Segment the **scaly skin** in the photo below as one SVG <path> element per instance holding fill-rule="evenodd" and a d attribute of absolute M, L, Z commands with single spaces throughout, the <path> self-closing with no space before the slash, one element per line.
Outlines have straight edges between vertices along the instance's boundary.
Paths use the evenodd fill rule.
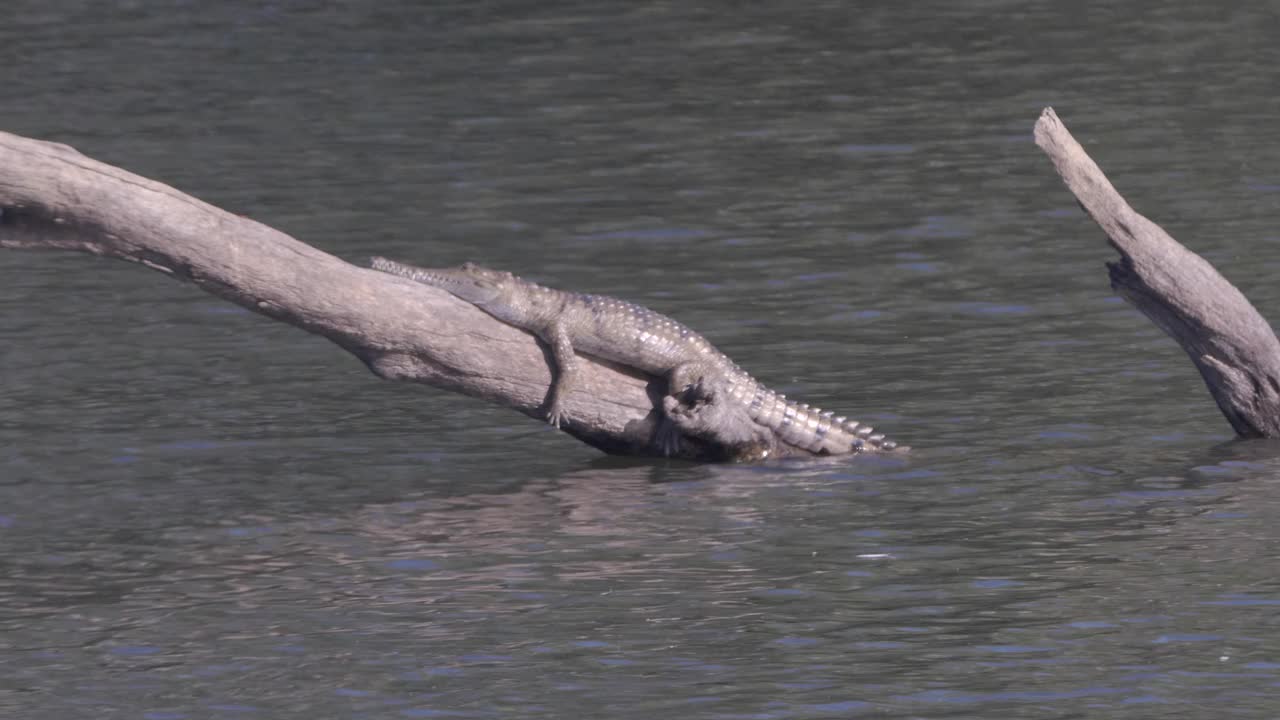
<path fill-rule="evenodd" d="M 751 420 L 773 431 L 782 442 L 819 454 L 840 454 L 874 449 L 891 450 L 898 445 L 864 424 L 785 399 L 751 377 L 699 334 L 672 319 L 641 306 L 612 297 L 563 291 L 545 287 L 503 272 L 468 263 L 457 268 L 439 269 L 422 268 L 375 256 L 371 263 L 372 268 L 445 290 L 473 304 L 498 319 L 536 334 L 552 348 L 557 374 L 548 408 L 548 421 L 558 428 L 564 418 L 563 401 L 575 381 L 577 369 L 576 351 L 611 360 L 667 379 L 670 396 L 711 380 L 734 401 L 745 405 Z M 658 442 L 668 455 L 677 447 L 669 432 L 659 432 Z"/>

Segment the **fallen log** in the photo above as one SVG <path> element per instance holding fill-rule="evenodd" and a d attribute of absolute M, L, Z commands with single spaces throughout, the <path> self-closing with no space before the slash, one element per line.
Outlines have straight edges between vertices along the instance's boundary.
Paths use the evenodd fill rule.
<path fill-rule="evenodd" d="M 1133 210 L 1063 124 L 1051 107 L 1045 109 L 1034 127 L 1035 143 L 1050 157 L 1063 181 L 1120 254 L 1120 261 L 1107 262 L 1112 288 L 1177 342 L 1189 356 L 1224 415 L 1240 438 L 1280 437 L 1280 340 L 1250 302 L 1208 262 L 1182 245 L 1155 223 Z"/>
<path fill-rule="evenodd" d="M 530 333 L 508 325 L 446 292 L 400 277 L 353 265 L 248 218 L 226 212 L 168 186 L 88 158 L 68 146 L 0 133 L 0 247 L 78 251 L 138 263 L 266 316 L 327 338 L 362 360 L 373 373 L 385 379 L 417 382 L 484 399 L 542 420 L 552 376 L 549 350 Z M 666 398 L 666 380 L 597 358 L 581 357 L 574 390 L 563 401 L 565 419 L 560 428 L 576 438 L 609 454 L 651 456 L 663 454 L 653 440 Z M 696 404 L 672 415 L 680 435 L 676 457 L 698 460 L 740 460 L 810 454 L 751 423 L 744 413 L 693 398 Z"/>

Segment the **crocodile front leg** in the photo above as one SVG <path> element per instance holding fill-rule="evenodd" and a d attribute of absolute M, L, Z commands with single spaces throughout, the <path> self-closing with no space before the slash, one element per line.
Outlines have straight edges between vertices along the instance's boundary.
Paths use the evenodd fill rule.
<path fill-rule="evenodd" d="M 559 428 L 564 417 L 563 407 L 565 399 L 577 376 L 578 361 L 572 345 L 569 331 L 563 322 L 557 321 L 538 334 L 551 347 L 554 363 L 554 380 L 545 404 L 547 420 L 552 426 Z"/>

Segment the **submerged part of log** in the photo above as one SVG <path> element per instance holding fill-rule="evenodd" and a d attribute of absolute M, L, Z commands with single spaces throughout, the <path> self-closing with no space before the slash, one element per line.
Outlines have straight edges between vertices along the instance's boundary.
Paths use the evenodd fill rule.
<path fill-rule="evenodd" d="M 1060 176 L 1084 209 L 1103 230 L 1122 259 L 1107 264 L 1113 289 L 1180 344 L 1194 363 L 1218 405 L 1239 437 L 1280 437 L 1280 343 L 1271 327 L 1239 290 L 1219 274 L 1211 264 L 1176 241 L 1160 227 L 1131 208 L 1051 109 L 1046 107 L 1035 126 L 1035 142 L 1051 158 Z"/>
<path fill-rule="evenodd" d="M 90 159 L 70 147 L 0 132 L 0 247 L 75 250 L 139 263 L 259 313 L 328 338 L 360 359 L 379 377 L 417 382 L 484 399 L 540 419 L 551 380 L 549 352 L 531 334 L 501 322 L 445 292 L 393 275 L 355 266 L 253 220 L 219 209 L 165 185 Z M 583 356 L 573 392 L 565 400 L 565 432 L 611 455 L 657 455 L 652 439 L 666 393 L 665 381 L 607 362 Z M 753 425 L 743 410 L 720 408 L 704 402 L 673 418 L 682 435 L 678 457 L 701 460 L 726 460 L 808 454 Z"/>

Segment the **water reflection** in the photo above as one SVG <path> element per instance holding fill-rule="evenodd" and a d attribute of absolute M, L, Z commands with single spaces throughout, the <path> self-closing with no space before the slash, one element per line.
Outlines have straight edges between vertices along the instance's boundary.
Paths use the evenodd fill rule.
<path fill-rule="evenodd" d="M 281 515 L 282 505 L 226 509 L 216 522 L 109 531 L 102 516 L 43 556 L 22 544 L 41 536 L 24 530 L 2 576 L 7 647 L 27 658 L 19 678 L 39 671 L 46 687 L 68 669 L 90 665 L 126 669 L 162 696 L 169 676 L 218 700 L 184 712 L 228 711 L 247 683 L 259 712 L 288 706 L 291 696 L 252 679 L 299 672 L 328 674 L 343 691 L 330 700 L 356 708 L 496 714 L 519 703 L 545 704 L 548 713 L 582 704 L 607 712 L 691 708 L 735 718 L 764 703 L 795 714 L 867 706 L 910 715 L 937 706 L 1013 709 L 1066 707 L 1084 697 L 1119 704 L 1177 697 L 1184 678 L 1213 677 L 1214 697 L 1230 698 L 1277 677 L 1262 631 L 1279 596 L 1271 568 L 1256 562 L 1268 548 L 1274 449 L 1238 442 L 1164 462 L 1086 462 L 1044 466 L 1042 458 L 923 457 L 908 463 L 712 467 L 603 460 L 550 476 L 474 491 L 428 480 L 417 497 Z M 67 693 L 109 707 L 134 703 L 124 686 L 98 682 Z M 1130 652 L 1133 672 L 1101 678 L 1091 668 Z M 987 468 L 981 481 L 955 482 L 956 464 Z M 474 691 L 511 682 L 510 692 L 497 696 Z M 1188 578 L 1216 578 L 1188 593 Z"/>

